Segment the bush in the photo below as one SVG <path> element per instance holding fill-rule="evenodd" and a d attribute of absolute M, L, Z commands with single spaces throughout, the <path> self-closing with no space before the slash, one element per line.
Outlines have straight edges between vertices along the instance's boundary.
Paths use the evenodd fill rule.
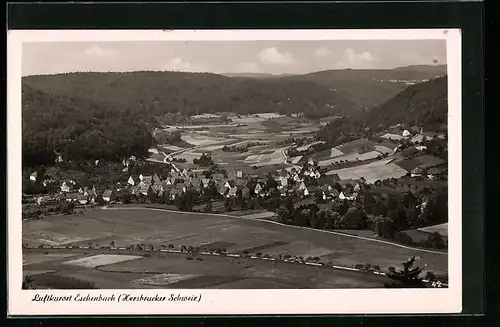
<path fill-rule="evenodd" d="M 32 280 L 35 285 L 45 288 L 56 289 L 96 289 L 94 283 L 90 281 L 82 280 L 62 275 L 44 274 L 40 274 L 42 275 L 32 276 Z"/>
<path fill-rule="evenodd" d="M 399 243 L 406 245 L 413 245 L 415 244 L 410 236 L 404 232 L 399 231 L 394 234 L 394 240 Z"/>

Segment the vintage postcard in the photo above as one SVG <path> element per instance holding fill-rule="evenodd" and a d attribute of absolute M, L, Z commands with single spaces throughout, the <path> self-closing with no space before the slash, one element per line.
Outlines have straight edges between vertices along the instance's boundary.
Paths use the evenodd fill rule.
<path fill-rule="evenodd" d="M 458 29 L 401 30 L 241 30 L 151 31 L 17 30 L 8 32 L 8 305 L 9 315 L 232 314 L 365 314 L 460 313 L 462 305 L 461 178 L 461 35 Z"/>

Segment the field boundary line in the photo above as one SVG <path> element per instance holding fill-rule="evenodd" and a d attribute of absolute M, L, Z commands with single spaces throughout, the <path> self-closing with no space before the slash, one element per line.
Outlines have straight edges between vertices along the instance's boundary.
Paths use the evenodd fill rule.
<path fill-rule="evenodd" d="M 440 251 L 424 249 L 407 246 L 392 242 L 388 241 L 365 237 L 344 233 L 327 230 L 316 229 L 308 227 L 289 225 L 274 221 L 263 219 L 255 219 L 247 218 L 225 214 L 206 213 L 178 211 L 174 210 L 157 208 L 139 207 L 106 207 L 102 210 L 145 210 L 160 211 L 181 214 L 196 215 L 200 215 L 207 216 L 207 215 L 231 218 L 245 220 L 251 220 L 264 222 L 278 225 L 290 228 L 295 228 L 309 230 L 313 231 L 326 233 L 358 239 L 362 240 L 390 245 L 406 249 L 411 250 L 435 254 L 448 255 L 448 253 Z"/>

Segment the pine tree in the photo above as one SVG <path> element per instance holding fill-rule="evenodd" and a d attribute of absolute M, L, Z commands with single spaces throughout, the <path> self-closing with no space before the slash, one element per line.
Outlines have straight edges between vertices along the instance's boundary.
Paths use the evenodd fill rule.
<path fill-rule="evenodd" d="M 408 261 L 403 263 L 403 270 L 396 271 L 392 266 L 387 274 L 391 281 L 390 283 L 385 284 L 385 288 L 424 288 L 426 287 L 420 276 L 419 276 L 422 272 L 421 268 L 417 267 L 412 268 L 416 258 L 412 257 L 408 259 Z"/>

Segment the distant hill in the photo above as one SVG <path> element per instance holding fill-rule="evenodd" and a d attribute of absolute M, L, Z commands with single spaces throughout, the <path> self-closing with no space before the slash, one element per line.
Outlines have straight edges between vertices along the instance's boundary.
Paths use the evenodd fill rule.
<path fill-rule="evenodd" d="M 297 74 L 279 74 L 259 73 L 225 73 L 227 74 L 222 74 L 223 76 L 232 77 L 254 78 L 279 78 L 289 76 L 294 76 Z"/>
<path fill-rule="evenodd" d="M 429 131 L 445 131 L 447 127 L 448 102 L 447 95 L 447 77 L 440 77 L 429 81 L 410 86 L 406 89 L 384 103 L 365 112 L 355 112 L 351 115 L 342 117 L 331 122 L 319 131 L 317 136 L 319 140 L 324 140 L 331 144 L 339 144 L 361 137 L 367 137 L 371 133 L 383 130 L 389 126 L 401 123 L 420 126 Z M 365 128 L 370 127 L 368 131 Z"/>
<path fill-rule="evenodd" d="M 423 66 L 412 66 L 381 70 L 379 69 L 357 69 L 331 70 L 323 71 L 302 75 L 283 77 L 284 80 L 305 81 L 310 81 L 329 89 L 339 92 L 345 97 L 355 103 L 360 107 L 369 108 L 384 103 L 405 89 L 413 82 L 419 82 L 447 75 L 447 65 L 431 66 Z"/>
<path fill-rule="evenodd" d="M 88 99 L 98 103 L 108 103 L 149 115 L 160 115 L 170 112 L 179 112 L 189 115 L 219 112 L 253 113 L 272 112 L 284 113 L 303 112 L 313 116 L 325 116 L 350 111 L 357 105 L 338 92 L 329 90 L 312 81 L 302 80 L 289 80 L 282 78 L 271 78 L 267 79 L 231 77 L 208 73 L 164 72 L 127 72 L 125 73 L 76 73 L 23 77 L 23 84 L 50 95 Z"/>
<path fill-rule="evenodd" d="M 381 105 L 370 110 L 365 119 L 371 124 L 396 124 L 401 122 L 413 125 L 423 126 L 431 130 L 439 130 L 446 129 L 448 109 L 447 77 L 440 77 L 426 82 L 411 86 L 406 89 L 390 100 Z"/>

